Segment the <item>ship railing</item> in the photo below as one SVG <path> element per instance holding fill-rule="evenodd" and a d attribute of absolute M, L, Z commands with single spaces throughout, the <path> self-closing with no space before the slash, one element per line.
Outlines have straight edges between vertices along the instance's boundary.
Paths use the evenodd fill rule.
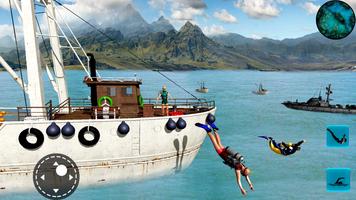
<path fill-rule="evenodd" d="M 91 107 L 91 100 L 88 98 L 78 98 L 72 99 L 71 97 L 70 102 L 70 106 L 77 107 Z"/>
<path fill-rule="evenodd" d="M 190 108 L 206 108 L 211 109 L 215 107 L 215 101 L 211 101 L 206 99 L 184 98 L 175 98 L 171 99 L 168 99 L 168 105 L 171 107 L 176 106 L 174 107 L 181 108 L 179 107 Z M 145 98 L 144 101 L 145 104 L 153 104 L 155 108 L 161 107 L 162 106 L 160 102 L 160 100 L 158 100 L 155 98 Z"/>
<path fill-rule="evenodd" d="M 46 103 L 44 107 L 17 107 L 17 120 L 20 121 L 30 117 L 31 117 L 31 119 L 35 118 L 32 116 L 41 116 L 45 117 L 50 120 L 52 120 L 56 114 L 60 113 L 67 114 L 72 113 L 73 109 L 80 109 L 84 107 L 91 107 L 91 105 L 90 100 L 86 99 L 74 99 L 68 98 L 68 99 L 62 102 L 56 106 L 53 106 L 53 103 L 50 99 L 50 101 Z M 37 110 L 45 110 L 44 112 L 42 111 L 35 112 L 32 110 L 36 110 L 32 108 L 40 108 Z"/>
<path fill-rule="evenodd" d="M 45 107 L 17 107 L 17 120 L 22 121 L 29 117 L 32 120 L 36 118 L 35 116 L 41 116 L 45 117 L 49 120 L 54 120 L 57 114 L 70 114 L 76 111 L 85 110 L 91 110 L 92 116 L 93 119 L 104 118 L 108 116 L 111 118 L 120 118 L 121 113 L 119 107 L 110 107 L 108 113 L 102 112 L 102 108 L 100 107 L 91 106 L 91 100 L 87 98 L 85 99 L 72 99 L 68 98 L 68 99 L 56 106 L 53 106 L 52 100 L 45 104 Z M 211 101 L 204 99 L 182 98 L 175 98 L 173 99 L 169 99 L 168 104 L 170 108 L 184 108 L 189 109 L 200 110 L 213 109 L 215 106 L 215 101 Z M 148 98 L 144 99 L 144 105 L 150 104 L 155 108 L 160 108 L 161 106 L 160 101 L 155 98 Z M 42 112 L 34 112 L 34 110 L 45 110 Z M 41 109 L 31 109 L 33 108 L 43 108 Z"/>
<path fill-rule="evenodd" d="M 142 82 L 142 79 L 141 79 L 137 77 L 97 77 L 97 80 L 100 81 L 117 81 L 121 82 L 132 81 L 137 81 Z"/>
<path fill-rule="evenodd" d="M 27 118 L 36 119 L 34 118 L 37 118 L 33 116 L 44 116 L 42 117 L 37 117 L 38 119 L 43 119 L 43 117 L 46 117 L 50 119 L 51 113 L 53 109 L 52 102 L 51 100 L 45 104 L 45 107 L 17 107 L 17 120 L 20 121 L 21 121 Z M 38 108 L 38 110 L 45 110 L 44 112 L 42 111 L 38 111 L 34 112 L 33 110 L 35 109 Z"/>

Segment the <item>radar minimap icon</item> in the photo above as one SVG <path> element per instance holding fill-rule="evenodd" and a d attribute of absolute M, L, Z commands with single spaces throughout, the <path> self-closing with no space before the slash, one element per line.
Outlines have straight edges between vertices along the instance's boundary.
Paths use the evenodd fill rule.
<path fill-rule="evenodd" d="M 77 166 L 73 160 L 67 156 L 60 154 L 51 154 L 42 158 L 36 165 L 34 169 L 33 176 L 33 181 L 35 186 L 37 190 L 40 194 L 48 199 L 64 199 L 68 197 L 75 191 L 79 184 L 79 170 Z"/>
<path fill-rule="evenodd" d="M 317 26 L 321 34 L 330 39 L 339 40 L 337 39 L 342 39 L 348 36 L 352 32 L 355 25 L 355 15 L 353 9 L 346 3 L 342 1 L 337 0 L 327 1 L 324 5 L 322 5 L 317 14 L 316 19 Z"/>

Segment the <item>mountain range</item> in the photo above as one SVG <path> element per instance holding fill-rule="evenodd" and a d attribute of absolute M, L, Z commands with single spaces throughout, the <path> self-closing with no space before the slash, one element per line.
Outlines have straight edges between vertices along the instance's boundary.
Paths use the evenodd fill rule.
<path fill-rule="evenodd" d="M 12 38 L 9 36 L 3 36 L 5 37 L 1 37 L 0 40 L 0 53 L 8 52 L 10 50 L 15 46 L 15 42 L 14 42 L 13 38 Z"/>
<path fill-rule="evenodd" d="M 125 9 L 125 14 L 103 25 L 98 25 L 93 18 L 88 20 L 102 30 L 109 38 L 89 28 L 85 29 L 82 25 L 75 28 L 79 34 L 79 40 L 87 52 L 95 53 L 99 67 L 107 67 L 123 69 L 144 69 L 181 70 L 210 69 L 244 69 L 267 70 L 328 70 L 349 69 L 356 65 L 356 34 L 354 33 L 345 39 L 336 41 L 324 38 L 320 33 L 315 33 L 299 38 L 293 39 L 275 40 L 267 38 L 257 39 L 251 39 L 235 33 L 231 33 L 207 37 L 197 25 L 187 22 L 177 31 L 163 16 L 153 23 L 149 23 L 129 4 Z M 79 65 L 71 52 L 64 50 L 65 65 Z M 9 63 L 15 63 L 15 52 L 1 53 Z M 2 45 L 7 39 L 0 39 L 0 50 Z M 46 52 L 42 42 L 41 51 Z M 24 61 L 24 52 L 21 57 Z M 64 40 L 61 45 L 66 45 Z M 8 42 L 7 46 L 12 45 Z"/>

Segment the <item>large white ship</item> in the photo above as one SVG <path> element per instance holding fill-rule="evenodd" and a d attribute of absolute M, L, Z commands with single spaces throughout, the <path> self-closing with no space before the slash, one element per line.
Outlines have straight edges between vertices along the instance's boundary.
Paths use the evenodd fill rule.
<path fill-rule="evenodd" d="M 189 166 L 196 156 L 207 134 L 201 129 L 197 128 L 193 125 L 198 122 L 205 123 L 207 116 L 211 117 L 215 112 L 215 102 L 202 99 L 169 99 L 170 116 L 162 115 L 161 106 L 156 104 L 156 99 L 142 99 L 139 88 L 143 81 L 136 77 L 130 78 L 110 78 L 100 77 L 96 70 L 94 55 L 85 53 L 72 31 L 65 23 L 56 21 L 61 16 L 52 0 L 41 0 L 48 23 L 48 36 L 38 32 L 35 17 L 34 0 L 15 0 L 14 3 L 22 20 L 26 55 L 27 77 L 27 83 L 20 79 L 16 72 L 0 56 L 0 63 L 17 82 L 27 95 L 29 105 L 24 107 L 17 107 L 14 118 L 10 113 L 0 112 L 0 118 L 4 119 L 0 124 L 0 139 L 1 143 L 0 164 L 0 193 L 15 192 L 34 189 L 33 176 L 34 167 L 38 161 L 46 155 L 57 153 L 66 155 L 74 160 L 78 166 L 80 173 L 80 186 L 97 185 L 145 179 L 175 173 Z M 91 98 L 87 100 L 70 98 L 67 89 L 62 54 L 62 48 L 69 48 L 79 60 L 86 72 L 83 82 L 89 86 L 91 93 Z M 59 105 L 53 105 L 52 101 L 45 103 L 42 75 L 45 64 L 41 58 L 39 46 L 39 37 L 49 37 L 52 54 L 53 66 L 53 74 L 47 66 L 47 72 L 55 91 L 57 92 Z M 66 46 L 61 45 L 60 38 L 66 41 Z M 73 38 L 69 39 L 68 32 Z M 67 29 L 62 28 L 63 23 Z"/>

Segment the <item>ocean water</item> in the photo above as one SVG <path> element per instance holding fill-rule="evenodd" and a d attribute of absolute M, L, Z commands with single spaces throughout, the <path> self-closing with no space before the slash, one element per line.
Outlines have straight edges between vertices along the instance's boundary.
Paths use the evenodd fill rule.
<path fill-rule="evenodd" d="M 303 101 L 314 95 L 318 95 L 320 89 L 324 92 L 325 87 L 328 83 L 332 84 L 334 91 L 333 97 L 334 103 L 347 104 L 356 103 L 356 73 L 348 72 L 266 72 L 244 71 L 193 71 L 189 72 L 166 72 L 166 74 L 199 97 L 217 100 L 217 123 L 224 144 L 233 148 L 245 156 L 246 163 L 252 170 L 251 179 L 255 188 L 254 192 L 248 191 L 247 199 L 273 199 L 280 198 L 293 200 L 306 199 L 340 200 L 347 199 L 355 199 L 356 193 L 356 115 L 317 113 L 291 110 L 284 107 L 281 103 L 286 100 L 296 100 Z M 244 199 L 237 186 L 234 171 L 224 165 L 212 147 L 211 143 L 207 138 L 197 157 L 189 168 L 175 175 L 140 182 L 112 185 L 95 188 L 79 188 L 69 199 L 86 199 L 90 200 L 103 199 L 147 199 L 151 200 L 160 199 L 201 199 L 205 200 L 234 199 Z M 131 76 L 135 73 L 144 79 L 142 90 L 144 97 L 156 97 L 162 84 L 166 84 L 173 97 L 190 97 L 186 93 L 172 84 L 155 72 L 141 71 L 119 71 L 107 70 L 100 72 L 102 76 Z M 326 193 L 326 168 L 346 168 L 351 168 L 351 191 L 344 193 Z M 345 124 L 350 126 L 350 147 L 346 149 L 332 149 L 326 148 L 326 126 L 331 124 Z M 17 86 L 5 72 L 0 72 L 0 92 L 4 98 L 0 98 L 0 107 L 8 106 L 15 107 L 19 104 L 23 104 L 21 93 Z M 275 154 L 269 150 L 267 142 L 256 136 L 265 135 L 271 136 L 278 140 L 296 142 L 302 139 L 308 140 L 302 146 L 302 150 L 291 156 L 285 157 Z M 84 71 L 67 71 L 71 97 L 85 97 L 89 95 L 89 89 L 82 83 Z M 35 191 L 33 193 L 5 195 L 0 198 L 8 200 L 23 200 L 42 199 Z M 270 92 L 267 96 L 258 96 L 251 93 L 261 81 Z M 199 86 L 198 81 L 205 81 L 210 90 L 209 94 L 200 94 L 193 92 Z M 48 99 L 55 96 L 48 83 L 46 89 Z"/>

